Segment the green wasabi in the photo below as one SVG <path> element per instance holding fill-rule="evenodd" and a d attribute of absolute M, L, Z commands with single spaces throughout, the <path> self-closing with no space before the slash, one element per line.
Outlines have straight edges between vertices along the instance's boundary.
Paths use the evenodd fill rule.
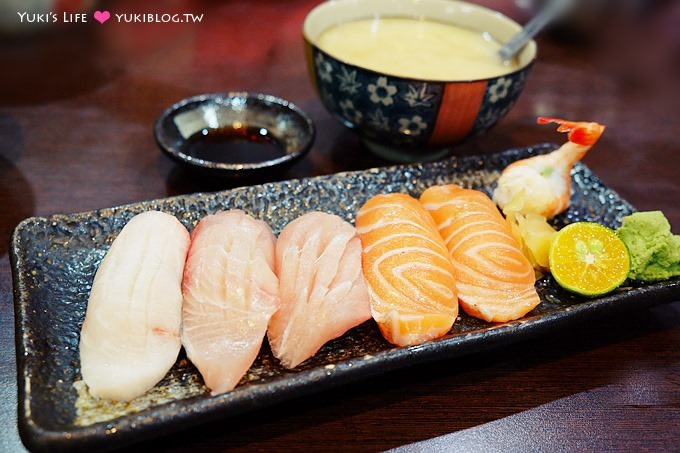
<path fill-rule="evenodd" d="M 648 281 L 657 281 L 680 275 L 680 235 L 673 235 L 668 221 L 661 211 L 651 211 L 647 212 L 638 212 L 623 218 L 621 227 L 616 230 L 617 235 L 627 245 L 631 258 L 630 279 Z"/>

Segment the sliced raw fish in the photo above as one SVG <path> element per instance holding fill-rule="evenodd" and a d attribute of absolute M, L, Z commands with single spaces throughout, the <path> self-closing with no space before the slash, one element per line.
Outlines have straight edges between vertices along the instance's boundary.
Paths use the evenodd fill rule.
<path fill-rule="evenodd" d="M 447 250 L 432 218 L 417 200 L 406 194 L 392 193 L 374 196 L 364 204 L 358 213 L 356 223 L 363 249 L 362 263 L 369 290 L 372 314 L 385 338 L 392 343 L 401 346 L 417 344 L 443 336 L 449 332 L 458 314 L 458 306 L 453 266 Z"/>
<path fill-rule="evenodd" d="M 181 347 L 180 338 L 182 295 L 181 290 L 182 274 L 189 245 L 189 232 L 174 216 L 156 211 L 149 211 L 133 217 L 117 236 L 97 270 L 89 298 L 80 339 L 81 374 L 92 395 L 113 400 L 128 401 L 145 393 L 162 379 L 175 362 Z"/>
<path fill-rule="evenodd" d="M 276 247 L 276 271 L 279 277 L 281 308 L 272 318 L 269 324 L 268 337 L 273 353 L 286 367 L 293 368 L 312 356 L 327 342 L 342 335 L 350 329 L 371 318 L 367 289 L 361 267 L 361 243 L 353 226 L 337 216 L 321 212 L 310 212 L 290 222 L 279 235 Z"/>
<path fill-rule="evenodd" d="M 258 354 L 271 316 L 279 307 L 278 280 L 274 271 L 275 237 L 268 225 L 239 210 L 231 210 L 204 217 L 193 231 L 184 274 L 183 291 L 184 296 L 182 341 L 188 357 L 199 370 L 207 387 L 216 395 L 233 389 L 250 367 Z"/>
<path fill-rule="evenodd" d="M 534 287 L 535 277 L 533 267 L 523 254 L 510 229 L 495 205 L 487 195 L 480 191 L 462 188 L 455 185 L 443 185 L 428 188 L 419 199 L 435 220 L 453 261 L 458 292 L 461 306 L 466 313 L 490 322 L 504 322 L 520 318 L 539 304 L 540 299 Z"/>

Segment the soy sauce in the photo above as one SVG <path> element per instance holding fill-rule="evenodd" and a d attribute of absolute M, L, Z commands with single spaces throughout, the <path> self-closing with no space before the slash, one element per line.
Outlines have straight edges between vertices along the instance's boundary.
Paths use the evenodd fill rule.
<path fill-rule="evenodd" d="M 228 164 L 237 163 L 254 163 L 266 161 L 281 157 L 286 154 L 284 145 L 271 135 L 267 129 L 254 127 L 234 127 L 228 126 L 223 128 L 211 129 L 206 128 L 189 137 L 184 148 L 184 153 L 192 157 L 209 161 Z"/>

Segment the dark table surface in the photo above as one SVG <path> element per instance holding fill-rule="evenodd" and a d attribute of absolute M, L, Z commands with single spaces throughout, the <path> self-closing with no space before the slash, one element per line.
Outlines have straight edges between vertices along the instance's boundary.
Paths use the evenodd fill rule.
<path fill-rule="evenodd" d="M 360 141 L 325 112 L 307 79 L 300 30 L 304 16 L 318 1 L 242 1 L 159 1 L 153 11 L 205 14 L 200 24 L 78 24 L 38 33 L 4 34 L 0 40 L 0 300 L 0 451 L 22 450 L 17 430 L 17 392 L 11 271 L 6 248 L 13 228 L 25 217 L 82 211 L 186 193 L 221 190 L 237 183 L 207 181 L 184 173 L 157 150 L 151 126 L 163 108 L 184 97 L 205 92 L 250 90 L 270 93 L 293 101 L 312 116 L 319 133 L 310 155 L 279 178 L 295 178 L 388 164 L 367 154 Z M 421 365 L 169 436 L 143 445 L 150 450 L 283 450 L 287 449 L 375 451 L 401 447 L 405 450 L 678 451 L 680 431 L 680 301 L 581 324 L 531 340 L 448 362 Z M 610 187 L 640 210 L 662 210 L 680 232 L 679 126 L 680 112 L 678 14 L 677 2 L 615 2 L 630 7 L 576 14 L 539 38 L 539 56 L 525 90 L 515 108 L 487 135 L 468 140 L 455 150 L 461 154 L 485 154 L 546 141 L 563 141 L 550 127 L 535 125 L 535 116 L 546 115 L 602 122 L 609 128 L 584 162 Z M 147 12 L 138 2 L 121 0 L 102 4 L 114 12 Z M 524 20 L 526 13 L 512 7 L 505 12 Z"/>

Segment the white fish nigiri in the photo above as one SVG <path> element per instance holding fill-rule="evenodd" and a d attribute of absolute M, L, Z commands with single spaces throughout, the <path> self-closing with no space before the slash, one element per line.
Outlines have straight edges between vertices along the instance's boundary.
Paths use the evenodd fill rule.
<path fill-rule="evenodd" d="M 271 315 L 278 309 L 279 304 L 277 276 L 274 272 L 275 236 L 265 222 L 257 220 L 240 210 L 231 210 L 207 216 L 201 220 L 191 234 L 191 243 L 184 274 L 183 291 L 184 295 L 182 341 L 188 357 L 198 369 L 213 395 L 224 393 L 234 388 L 253 363 L 260 350 Z"/>
<path fill-rule="evenodd" d="M 361 244 L 355 228 L 337 216 L 320 212 L 310 212 L 288 223 L 279 236 L 276 247 L 276 269 L 280 284 L 281 308 L 272 318 L 269 324 L 268 337 L 273 353 L 287 368 L 293 368 L 315 354 L 325 343 L 340 336 L 350 329 L 371 318 L 368 292 L 361 265 Z"/>
<path fill-rule="evenodd" d="M 174 216 L 156 211 L 149 211 L 133 217 L 115 239 L 97 270 L 89 298 L 80 339 L 81 374 L 92 395 L 113 400 L 128 401 L 145 393 L 161 380 L 176 361 L 181 347 L 180 337 L 182 302 L 181 286 L 182 274 L 189 245 L 189 232 Z"/>

